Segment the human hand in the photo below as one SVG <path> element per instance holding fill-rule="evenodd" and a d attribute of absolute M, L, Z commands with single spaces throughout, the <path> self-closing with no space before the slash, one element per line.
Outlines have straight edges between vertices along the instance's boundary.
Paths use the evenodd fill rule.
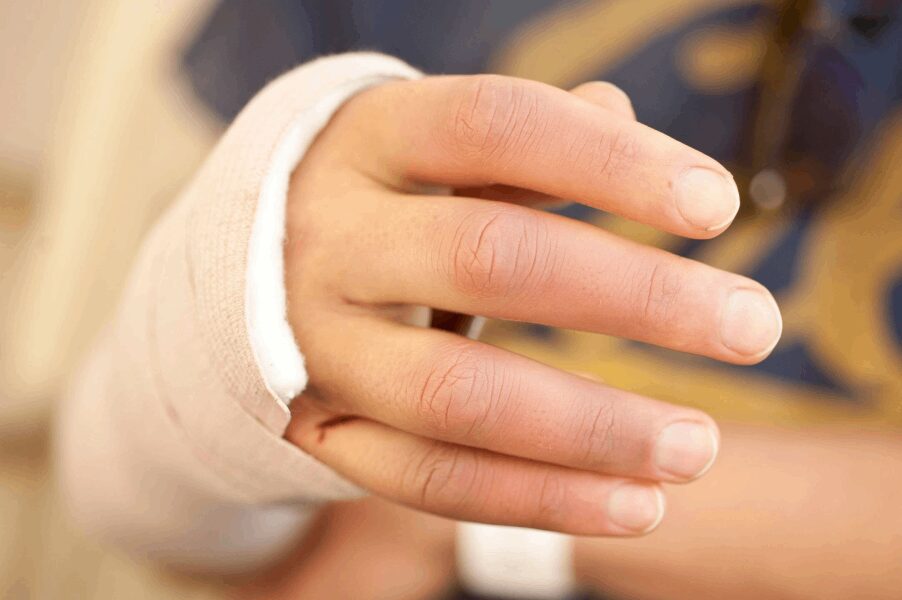
<path fill-rule="evenodd" d="M 313 145 L 292 177 L 287 215 L 286 274 L 290 322 L 305 357 L 311 384 L 297 401 L 286 438 L 349 479 L 382 496 L 416 508 L 457 519 L 534 527 L 585 535 L 636 535 L 653 529 L 664 513 L 660 481 L 686 482 L 702 474 L 715 458 L 719 437 L 714 421 L 701 411 L 667 404 L 609 387 L 448 332 L 408 325 L 413 306 L 617 335 L 742 365 L 760 361 L 771 351 L 781 332 L 780 313 L 770 294 L 754 281 L 623 239 L 589 225 L 538 211 L 530 204 L 538 198 L 569 198 L 689 238 L 711 238 L 726 229 L 738 209 L 739 195 L 729 173 L 714 160 L 635 121 L 627 98 L 613 86 L 593 82 L 570 93 L 538 83 L 497 76 L 470 76 L 384 84 L 361 93 L 344 105 Z M 429 185 L 455 188 L 457 196 L 426 195 Z"/>
<path fill-rule="evenodd" d="M 388 598 L 395 600 L 423 600 L 440 597 L 454 584 L 454 522 L 417 511 L 373 497 L 362 500 L 334 503 L 321 510 L 297 547 L 276 564 L 247 581 L 235 586 L 233 596 L 244 600 L 321 599 L 335 600 L 347 598 L 357 600 Z"/>

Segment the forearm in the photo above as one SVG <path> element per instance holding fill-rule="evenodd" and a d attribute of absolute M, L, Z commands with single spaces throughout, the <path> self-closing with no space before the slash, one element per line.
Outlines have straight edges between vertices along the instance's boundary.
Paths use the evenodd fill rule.
<path fill-rule="evenodd" d="M 267 561 L 294 540 L 305 517 L 303 505 L 279 506 L 279 500 L 290 498 L 285 480 L 267 476 L 267 458 L 298 462 L 290 447 L 244 411 L 234 394 L 218 375 L 194 311 L 179 308 L 194 304 L 184 266 L 175 258 L 186 249 L 177 242 L 185 224 L 177 210 L 155 229 L 133 269 L 132 280 L 116 313 L 72 383 L 58 414 L 56 450 L 62 489 L 72 513 L 84 529 L 137 553 L 189 570 L 243 570 Z M 311 500 L 316 500 L 316 478 L 299 467 L 294 495 L 300 498 L 307 478 Z"/>
<path fill-rule="evenodd" d="M 902 522 L 898 517 L 902 480 L 892 474 L 902 473 L 902 440 L 884 433 L 839 428 L 808 431 L 746 426 L 723 426 L 723 448 L 716 467 L 702 480 L 687 487 L 671 487 L 668 492 L 668 515 L 658 530 L 646 538 L 630 540 L 579 538 L 576 543 L 577 578 L 611 594 L 640 599 L 719 598 L 749 599 L 768 598 L 897 598 L 902 590 Z"/>

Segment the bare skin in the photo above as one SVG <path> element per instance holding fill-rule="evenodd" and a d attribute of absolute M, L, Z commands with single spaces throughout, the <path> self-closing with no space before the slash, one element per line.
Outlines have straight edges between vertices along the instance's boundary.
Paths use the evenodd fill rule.
<path fill-rule="evenodd" d="M 710 475 L 696 485 L 672 487 L 668 489 L 670 514 L 656 533 L 640 539 L 575 537 L 574 568 L 578 583 L 606 597 L 642 600 L 720 599 L 753 600 L 844 600 L 850 598 L 892 600 L 902 595 L 902 523 L 897 517 L 902 481 L 890 474 L 902 471 L 902 442 L 894 435 L 846 427 L 790 429 L 724 424 L 724 452 Z M 372 498 L 359 502 L 338 504 L 326 510 L 315 533 L 316 544 L 307 543 L 280 565 L 240 591 L 240 597 L 273 600 L 288 598 L 427 600 L 454 586 L 453 522 Z"/>
<path fill-rule="evenodd" d="M 637 540 L 578 538 L 575 569 L 580 580 L 612 597 L 642 600 L 675 600 L 683 598 L 753 600 L 843 600 L 847 599 L 890 600 L 902 597 L 902 519 L 897 515 L 902 494 L 902 480 L 893 474 L 902 472 L 902 442 L 897 433 L 875 431 L 859 426 L 784 428 L 723 424 L 724 442 L 719 462 L 703 482 L 671 489 L 669 517 L 653 535 Z"/>
<path fill-rule="evenodd" d="M 471 76 L 388 83 L 363 92 L 347 103 L 322 133 L 293 176 L 289 195 L 286 254 L 289 319 L 306 360 L 311 385 L 297 401 L 287 439 L 369 491 L 408 506 L 451 518 L 548 529 L 582 535 L 634 536 L 652 531 L 664 514 L 663 482 L 686 483 L 708 470 L 718 450 L 719 434 L 713 419 L 700 411 L 645 398 L 542 365 L 512 353 L 444 331 L 410 325 L 416 306 L 616 335 L 737 364 L 752 364 L 768 356 L 783 326 L 773 297 L 755 281 L 619 238 L 586 224 L 536 210 L 536 203 L 559 199 L 573 200 L 691 238 L 710 238 L 724 231 L 738 210 L 738 194 L 730 174 L 713 159 L 636 122 L 627 97 L 610 84 L 591 83 L 569 92 L 533 82 L 496 76 Z M 436 187 L 456 190 L 456 195 L 434 195 Z"/>
<path fill-rule="evenodd" d="M 365 500 L 333 504 L 323 509 L 301 544 L 280 562 L 242 585 L 234 587 L 234 596 L 243 600 L 294 600 L 301 598 L 312 600 L 364 600 L 368 599 L 419 600 L 438 598 L 454 584 L 454 522 L 373 497 Z"/>

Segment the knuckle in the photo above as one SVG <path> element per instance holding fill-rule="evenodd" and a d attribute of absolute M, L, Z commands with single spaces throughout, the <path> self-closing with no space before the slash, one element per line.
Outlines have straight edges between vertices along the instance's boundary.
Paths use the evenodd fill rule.
<path fill-rule="evenodd" d="M 537 284 L 554 273 L 553 262 L 555 255 L 547 225 L 541 216 L 507 209 L 494 211 L 482 211 L 465 216 L 455 231 L 451 251 L 451 279 L 455 287 L 465 295 L 482 299 L 499 298 L 519 294 Z"/>
<path fill-rule="evenodd" d="M 568 510 L 568 501 L 567 486 L 561 473 L 555 469 L 547 469 L 543 477 L 536 500 L 536 506 L 532 526 L 540 528 L 552 527 L 565 521 Z"/>
<path fill-rule="evenodd" d="M 469 156 L 475 155 L 481 158 L 501 158 L 510 154 L 513 149 L 527 145 L 543 127 L 542 115 L 539 109 L 539 96 L 530 86 L 512 78 L 496 75 L 480 75 L 467 78 L 459 93 L 452 122 L 451 137 L 455 149 Z"/>
<path fill-rule="evenodd" d="M 635 305 L 642 308 L 639 317 L 648 327 L 658 329 L 673 321 L 677 311 L 679 298 L 683 288 L 683 281 L 679 274 L 672 268 L 659 264 L 655 264 L 644 269 L 642 275 L 636 278 L 637 284 Z"/>
<path fill-rule="evenodd" d="M 412 462 L 405 475 L 402 485 L 406 494 L 417 498 L 422 507 L 443 507 L 451 509 L 465 505 L 473 499 L 477 491 L 478 475 L 478 459 L 474 453 L 460 446 L 436 444 L 427 450 L 417 459 Z"/>
<path fill-rule="evenodd" d="M 417 404 L 418 415 L 426 428 L 441 435 L 450 437 L 473 436 L 492 424 L 499 416 L 499 409 L 504 403 L 507 387 L 500 382 L 499 374 L 494 361 L 469 346 L 460 347 L 456 345 L 440 351 L 437 358 L 433 359 L 419 385 Z"/>
<path fill-rule="evenodd" d="M 591 157 L 591 163 L 586 166 L 599 173 L 606 178 L 612 178 L 622 174 L 622 172 L 640 158 L 638 144 L 634 136 L 624 131 L 615 129 L 607 134 L 596 137 L 594 151 L 583 155 Z"/>
<path fill-rule="evenodd" d="M 581 451 L 578 456 L 581 465 L 594 470 L 601 470 L 610 463 L 618 440 L 617 423 L 618 423 L 613 406 L 606 402 L 594 403 L 584 414 L 580 428 L 581 434 L 575 437 Z"/>

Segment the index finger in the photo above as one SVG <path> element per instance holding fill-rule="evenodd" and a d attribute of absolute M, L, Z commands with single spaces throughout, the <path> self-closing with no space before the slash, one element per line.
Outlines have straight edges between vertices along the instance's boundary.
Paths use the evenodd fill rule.
<path fill-rule="evenodd" d="M 492 75 L 454 77 L 435 77 L 418 81 L 389 83 L 364 93 L 358 108 L 368 104 L 368 109 L 353 121 L 375 160 L 398 176 L 400 182 L 432 183 L 457 187 L 468 187 L 498 183 L 525 188 L 587 204 L 680 235 L 696 238 L 713 237 L 727 227 L 739 209 L 739 194 L 731 174 L 715 160 L 655 130 L 554 87 L 532 81 Z"/>

